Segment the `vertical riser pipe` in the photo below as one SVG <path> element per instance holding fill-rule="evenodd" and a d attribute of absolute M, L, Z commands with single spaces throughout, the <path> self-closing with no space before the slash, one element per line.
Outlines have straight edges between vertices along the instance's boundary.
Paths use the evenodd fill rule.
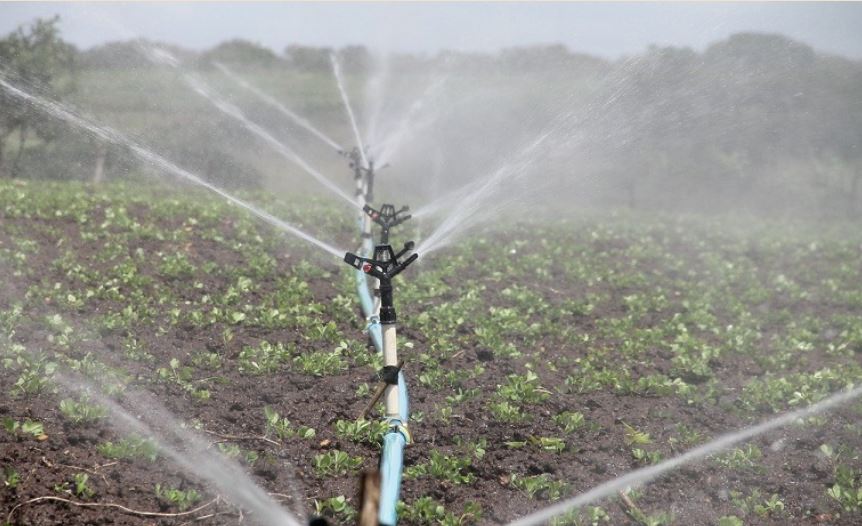
<path fill-rule="evenodd" d="M 392 323 L 382 325 L 383 339 L 384 366 L 391 366 L 393 367 L 398 365 L 396 338 L 396 325 Z M 400 399 L 398 385 L 387 385 L 384 396 L 386 412 L 386 417 L 390 419 L 398 419 L 401 414 L 399 407 Z"/>

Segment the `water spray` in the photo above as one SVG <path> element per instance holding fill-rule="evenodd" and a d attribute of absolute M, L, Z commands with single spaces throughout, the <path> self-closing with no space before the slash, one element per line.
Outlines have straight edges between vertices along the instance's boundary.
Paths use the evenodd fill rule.
<path fill-rule="evenodd" d="M 401 370 L 404 363 L 398 360 L 396 338 L 396 310 L 394 305 L 392 279 L 419 257 L 415 252 L 402 261 L 402 258 L 415 247 L 413 242 L 407 242 L 402 250 L 396 254 L 390 244 L 377 244 L 371 258 L 346 253 L 343 260 L 356 269 L 377 279 L 379 284 L 380 304 L 379 318 L 382 329 L 382 345 L 384 365 L 380 373 L 381 384 L 368 406 L 373 407 L 379 397 L 384 397 L 385 411 L 384 419 L 389 424 L 389 431 L 384 435 L 380 466 L 381 484 L 378 519 L 380 525 L 394 526 L 397 521 L 395 509 L 399 497 L 403 463 L 403 448 L 413 442 L 407 424 L 409 409 L 407 405 L 406 391 Z"/>
<path fill-rule="evenodd" d="M 70 108 L 58 102 L 31 94 L 8 82 L 0 74 L 0 87 L 12 95 L 32 105 L 47 114 L 77 127 L 105 142 L 126 147 L 141 160 L 166 172 L 202 187 L 251 213 L 271 225 L 302 240 L 306 241 L 332 255 L 340 257 L 342 252 L 330 244 L 326 243 L 261 209 L 236 197 L 205 179 L 175 164 L 169 160 L 155 153 L 115 130 L 103 125 L 98 125 L 78 115 Z"/>
<path fill-rule="evenodd" d="M 215 61 L 213 65 L 217 68 L 228 78 L 274 108 L 297 124 L 305 129 L 326 144 L 337 151 L 341 151 L 342 147 L 332 139 L 317 128 L 309 121 L 288 108 L 280 102 L 251 84 L 225 65 Z"/>

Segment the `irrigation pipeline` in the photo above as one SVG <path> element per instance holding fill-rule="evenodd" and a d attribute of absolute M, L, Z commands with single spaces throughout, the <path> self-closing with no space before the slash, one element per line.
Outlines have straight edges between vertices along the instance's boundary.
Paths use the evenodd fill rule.
<path fill-rule="evenodd" d="M 510 523 L 509 526 L 533 526 L 546 523 L 556 517 L 575 509 L 613 495 L 628 488 L 644 484 L 670 471 L 724 450 L 736 444 L 753 438 L 778 428 L 786 426 L 800 419 L 818 414 L 858 398 L 862 396 L 862 385 L 847 391 L 841 392 L 813 405 L 762 422 L 753 426 L 720 436 L 707 443 L 678 456 L 655 465 L 639 469 L 611 480 L 575 497 L 546 508 Z"/>
<path fill-rule="evenodd" d="M 388 318 L 381 321 L 381 294 L 388 294 L 381 290 L 381 278 L 370 276 L 366 265 L 354 266 L 357 290 L 363 314 L 368 322 L 367 330 L 377 351 L 384 355 L 384 375 L 387 370 L 398 372 L 395 378 L 386 379 L 385 394 L 386 414 L 384 418 L 391 427 L 384 436 L 380 464 L 380 497 L 378 507 L 378 524 L 392 526 L 397 523 L 396 505 L 399 499 L 402 474 L 404 449 L 411 439 L 407 426 L 409 419 L 409 399 L 406 381 L 397 358 L 396 335 L 394 308 L 390 304 L 391 315 L 383 314 Z M 361 239 L 360 258 L 366 262 L 378 257 L 372 234 L 372 214 L 368 212 L 369 186 L 357 156 L 352 167 L 355 171 L 357 205 L 363 210 L 358 222 Z M 381 246 L 388 244 L 388 227 L 380 238 Z M 389 287 L 387 302 L 391 303 L 391 285 L 388 279 L 383 281 L 384 287 Z M 390 249 L 389 261 L 397 262 Z M 405 268 L 412 259 L 404 263 Z"/>

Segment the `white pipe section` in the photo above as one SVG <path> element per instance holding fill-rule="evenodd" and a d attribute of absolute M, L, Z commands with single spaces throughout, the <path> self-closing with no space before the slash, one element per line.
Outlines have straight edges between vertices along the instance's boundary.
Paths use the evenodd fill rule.
<path fill-rule="evenodd" d="M 398 362 L 396 340 L 396 324 L 392 323 L 382 325 L 383 339 L 384 366 L 397 366 Z M 385 412 L 387 418 L 400 419 L 399 396 L 399 392 L 398 385 L 387 385 L 384 395 L 385 397 Z"/>

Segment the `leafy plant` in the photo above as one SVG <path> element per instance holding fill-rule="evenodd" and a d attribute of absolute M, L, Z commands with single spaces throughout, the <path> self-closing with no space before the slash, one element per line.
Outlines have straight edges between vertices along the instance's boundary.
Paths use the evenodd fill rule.
<path fill-rule="evenodd" d="M 354 522 L 357 512 L 354 507 L 350 505 L 346 497 L 342 495 L 321 500 L 314 499 L 315 513 L 319 516 L 327 516 L 338 519 L 346 523 Z"/>
<path fill-rule="evenodd" d="M 335 426 L 336 433 L 339 437 L 347 439 L 357 443 L 365 443 L 375 445 L 380 445 L 384 434 L 390 429 L 388 422 L 377 420 L 372 421 L 363 419 L 353 420 L 354 421 L 340 420 L 336 421 Z"/>
<path fill-rule="evenodd" d="M 89 402 L 89 398 L 85 397 L 81 397 L 78 401 L 67 399 L 61 400 L 59 407 L 62 415 L 75 425 L 94 422 L 106 417 L 108 412 L 107 408 Z"/>
<path fill-rule="evenodd" d="M 584 415 L 579 412 L 564 411 L 554 416 L 553 421 L 563 429 L 566 433 L 570 433 L 584 426 L 585 422 Z"/>
<path fill-rule="evenodd" d="M 300 426 L 294 430 L 289 419 L 279 416 L 281 415 L 269 406 L 264 406 L 264 412 L 266 423 L 266 434 L 269 436 L 274 436 L 283 441 L 289 438 L 298 437 L 306 439 L 312 438 L 316 435 L 316 431 L 312 428 L 305 426 Z"/>
<path fill-rule="evenodd" d="M 73 476 L 74 492 L 75 495 L 83 499 L 89 499 L 95 495 L 95 491 L 88 486 L 89 475 L 85 473 L 78 473 Z"/>
<path fill-rule="evenodd" d="M 154 462 L 158 457 L 158 448 L 155 441 L 151 439 L 135 436 L 131 436 L 122 439 L 116 443 L 110 442 L 106 442 L 97 446 L 97 451 L 108 459 L 126 459 L 139 458 Z"/>
<path fill-rule="evenodd" d="M 191 508 L 195 503 L 199 501 L 201 497 L 199 493 L 192 488 L 185 490 L 167 486 L 163 486 L 160 484 L 155 484 L 155 495 L 162 501 L 177 508 L 181 512 Z"/>
<path fill-rule="evenodd" d="M 527 476 L 516 474 L 512 474 L 510 480 L 511 485 L 528 495 L 531 499 L 536 498 L 552 501 L 558 500 L 569 493 L 569 486 L 566 482 L 553 480 L 547 472 L 539 475 Z"/>
<path fill-rule="evenodd" d="M 344 475 L 353 472 L 361 466 L 363 462 L 362 457 L 352 457 L 345 452 L 338 450 L 332 450 L 325 453 L 314 456 L 313 463 L 316 474 L 321 477 Z"/>
<path fill-rule="evenodd" d="M 404 475 L 408 477 L 431 476 L 435 478 L 449 481 L 455 484 L 470 484 L 476 480 L 475 475 L 467 470 L 472 466 L 472 461 L 470 457 L 458 457 L 445 455 L 436 450 L 432 450 L 428 461 L 409 467 L 404 471 Z"/>

